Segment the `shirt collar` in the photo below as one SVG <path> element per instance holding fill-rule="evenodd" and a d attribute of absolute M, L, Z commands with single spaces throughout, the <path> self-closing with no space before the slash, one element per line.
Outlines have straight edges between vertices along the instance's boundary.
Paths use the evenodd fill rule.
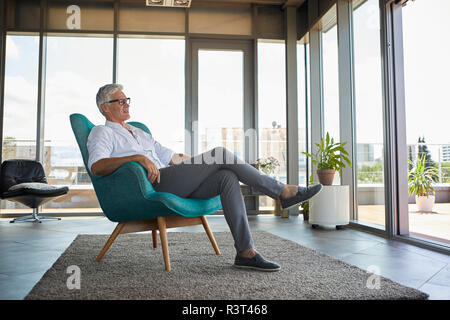
<path fill-rule="evenodd" d="M 125 129 L 118 123 L 106 120 L 105 125 L 113 129 Z M 126 126 L 129 130 L 134 131 L 132 126 L 128 124 L 126 124 Z"/>

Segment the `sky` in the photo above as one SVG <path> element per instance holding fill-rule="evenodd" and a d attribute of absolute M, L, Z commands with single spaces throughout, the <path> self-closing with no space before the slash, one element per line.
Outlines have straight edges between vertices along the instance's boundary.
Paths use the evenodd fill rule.
<path fill-rule="evenodd" d="M 407 143 L 415 143 L 419 135 L 424 135 L 428 143 L 435 144 L 450 143 L 450 135 L 447 129 L 450 112 L 448 94 L 450 67 L 450 42 L 446 40 L 450 27 L 450 0 L 415 0 L 404 7 L 403 20 L 404 38 L 407 132 Z M 184 152 L 184 39 L 131 39 L 119 38 L 119 82 L 125 85 L 124 91 L 131 99 L 132 120 L 142 121 L 147 124 L 158 141 L 180 152 Z M 45 138 L 55 144 L 75 143 L 68 116 L 74 112 L 84 113 L 95 124 L 104 124 L 104 119 L 98 111 L 95 101 L 95 94 L 101 85 L 112 82 L 112 38 L 76 38 L 48 37 Z M 359 143 L 382 143 L 381 72 L 379 49 L 379 19 L 376 0 L 370 0 L 354 14 L 357 137 Z M 34 139 L 36 131 L 36 112 L 38 56 L 38 37 L 8 36 L 5 84 L 5 105 L 4 136 L 13 136 L 19 139 Z M 235 126 L 242 122 L 242 84 L 241 80 L 242 54 L 237 52 L 222 54 L 209 51 L 200 53 L 200 80 L 205 79 L 200 85 L 199 118 L 200 124 Z M 259 126 L 271 128 L 273 120 L 285 128 L 285 89 L 284 44 L 259 42 L 258 46 Z M 330 30 L 324 37 L 325 104 L 326 114 L 325 122 L 330 132 L 338 133 L 338 117 L 337 38 L 334 30 Z"/>
<path fill-rule="evenodd" d="M 448 127 L 450 116 L 450 102 L 449 98 L 450 84 L 449 80 L 450 70 L 450 43 L 449 39 L 450 25 L 450 0 L 415 0 L 403 8 L 404 49 L 405 71 L 407 134 L 408 141 L 417 142 L 418 135 L 424 135 L 427 143 L 450 143 L 450 134 Z"/>

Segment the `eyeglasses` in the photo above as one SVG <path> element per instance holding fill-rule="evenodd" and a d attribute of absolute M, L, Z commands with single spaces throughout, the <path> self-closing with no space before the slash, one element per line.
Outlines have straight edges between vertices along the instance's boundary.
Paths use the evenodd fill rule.
<path fill-rule="evenodd" d="M 120 106 L 124 105 L 126 103 L 129 105 L 131 101 L 131 98 L 126 98 L 122 99 L 116 99 L 104 102 L 107 103 L 111 103 L 118 102 Z"/>

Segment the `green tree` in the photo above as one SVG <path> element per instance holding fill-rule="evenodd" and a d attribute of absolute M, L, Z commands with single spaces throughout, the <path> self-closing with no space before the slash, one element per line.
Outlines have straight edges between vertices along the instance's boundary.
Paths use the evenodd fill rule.
<path fill-rule="evenodd" d="M 450 183 L 450 162 L 445 162 L 441 163 L 441 175 L 442 183 Z"/>

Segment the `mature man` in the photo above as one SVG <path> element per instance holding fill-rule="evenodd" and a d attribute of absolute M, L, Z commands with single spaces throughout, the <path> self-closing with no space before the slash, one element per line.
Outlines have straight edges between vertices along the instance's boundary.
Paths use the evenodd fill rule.
<path fill-rule="evenodd" d="M 95 126 L 89 135 L 87 145 L 89 156 L 88 166 L 93 175 L 109 175 L 124 163 L 132 161 L 139 163 L 146 169 L 149 180 L 157 192 L 169 192 L 184 198 L 194 198 L 207 199 L 220 195 L 224 215 L 233 236 L 237 253 L 235 258 L 234 267 L 249 268 L 265 271 L 276 271 L 280 269 L 279 265 L 266 259 L 256 251 L 250 231 L 242 194 L 240 190 L 239 180 L 252 187 L 275 199 L 280 199 L 281 206 L 286 209 L 310 198 L 319 192 L 322 188 L 321 184 L 306 188 L 284 184 L 262 173 L 223 147 L 218 147 L 193 157 L 181 153 L 177 153 L 159 143 L 149 134 L 125 122 L 130 118 L 130 99 L 125 96 L 122 85 L 116 84 L 109 84 L 100 88 L 96 97 L 97 106 L 106 119 L 105 125 Z"/>

